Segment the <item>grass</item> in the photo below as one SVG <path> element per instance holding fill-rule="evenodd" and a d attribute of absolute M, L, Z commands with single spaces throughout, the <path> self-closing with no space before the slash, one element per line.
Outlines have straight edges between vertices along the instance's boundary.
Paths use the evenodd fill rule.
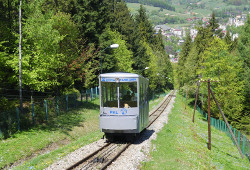
<path fill-rule="evenodd" d="M 0 169 L 9 167 L 18 160 L 22 159 L 22 163 L 13 169 L 43 169 L 47 167 L 64 156 L 77 149 L 83 146 L 98 140 L 104 135 L 99 129 L 99 98 L 88 103 L 84 103 L 84 105 L 77 109 L 68 111 L 68 112 L 63 114 L 43 125 L 32 129 L 28 131 L 19 132 L 10 138 L 5 140 L 0 140 Z M 157 106 L 158 103 L 162 100 L 164 96 L 157 96 L 155 99 L 150 101 L 150 110 Z"/>
<path fill-rule="evenodd" d="M 223 132 L 217 130 L 213 127 L 211 127 L 212 131 L 212 140 L 211 151 L 207 149 L 207 122 L 200 114 L 196 112 L 195 123 L 192 123 L 193 108 L 188 107 L 186 112 L 184 109 L 184 105 L 185 103 L 181 101 L 181 96 L 177 95 L 176 101 L 172 110 L 169 116 L 169 121 L 167 125 L 158 134 L 157 139 L 153 141 L 152 150 L 150 154 L 151 159 L 147 162 L 142 163 L 141 169 L 250 169 L 250 164 L 247 158 L 242 159 L 236 147 L 227 135 Z"/>

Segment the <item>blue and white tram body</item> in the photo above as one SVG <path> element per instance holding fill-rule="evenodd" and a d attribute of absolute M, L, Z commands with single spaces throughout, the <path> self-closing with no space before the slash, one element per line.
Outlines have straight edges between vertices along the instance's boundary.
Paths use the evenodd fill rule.
<path fill-rule="evenodd" d="M 129 73 L 124 73 L 117 72 L 113 73 L 107 73 L 99 75 L 100 99 L 100 115 L 99 119 L 101 131 L 105 133 L 106 135 L 111 134 L 137 134 L 141 132 L 148 125 L 149 115 L 149 101 L 148 95 L 149 91 L 148 87 L 149 83 L 148 79 L 145 78 L 137 74 Z"/>

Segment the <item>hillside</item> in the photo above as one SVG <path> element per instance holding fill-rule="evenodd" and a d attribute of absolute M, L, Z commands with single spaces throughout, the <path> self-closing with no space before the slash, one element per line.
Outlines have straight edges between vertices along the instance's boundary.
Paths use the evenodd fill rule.
<path fill-rule="evenodd" d="M 166 18 L 170 18 L 176 21 L 171 23 L 174 24 L 184 24 L 188 25 L 193 23 L 195 22 L 189 22 L 188 19 L 190 18 L 195 19 L 193 18 L 198 18 L 209 17 L 213 11 L 217 14 L 215 15 L 222 18 L 220 19 L 222 20 L 226 19 L 231 16 L 235 16 L 239 14 L 246 13 L 250 10 L 249 6 L 247 6 L 247 1 L 239 1 L 241 2 L 236 1 L 214 0 L 209 0 L 211 1 L 205 0 L 198 1 L 176 0 L 178 1 L 173 1 L 169 4 L 176 10 L 169 10 L 165 8 L 157 7 L 151 4 L 147 3 L 142 3 L 145 7 L 146 8 L 151 21 L 156 25 L 158 24 L 162 24 Z M 132 14 L 135 14 L 140 5 L 139 3 L 129 3 L 132 1 L 127 1 L 128 3 L 127 4 Z M 166 22 L 169 23 L 171 22 Z"/>
<path fill-rule="evenodd" d="M 150 154 L 150 160 L 143 163 L 141 169 L 203 169 L 249 169 L 250 165 L 247 158 L 242 159 L 236 147 L 233 143 L 229 136 L 225 133 L 216 129 L 213 126 L 211 131 L 212 139 L 212 144 L 211 151 L 207 149 L 207 144 L 208 140 L 207 133 L 207 122 L 201 114 L 199 114 L 196 110 L 195 123 L 192 123 L 193 108 L 189 106 L 185 109 L 185 99 L 181 95 L 177 94 L 174 106 L 169 116 L 168 124 L 166 124 L 162 131 L 158 133 L 157 138 L 153 143 L 152 150 Z"/>

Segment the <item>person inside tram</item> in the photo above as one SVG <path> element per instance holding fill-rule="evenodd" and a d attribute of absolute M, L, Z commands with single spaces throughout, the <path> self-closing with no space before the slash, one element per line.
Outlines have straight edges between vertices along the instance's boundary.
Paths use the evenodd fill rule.
<path fill-rule="evenodd" d="M 137 99 L 134 92 L 133 91 L 131 98 L 132 101 L 136 101 Z"/>
<path fill-rule="evenodd" d="M 128 90 L 126 95 L 124 95 L 123 100 L 124 101 L 130 101 L 132 97 L 130 94 L 130 90 L 129 92 Z"/>

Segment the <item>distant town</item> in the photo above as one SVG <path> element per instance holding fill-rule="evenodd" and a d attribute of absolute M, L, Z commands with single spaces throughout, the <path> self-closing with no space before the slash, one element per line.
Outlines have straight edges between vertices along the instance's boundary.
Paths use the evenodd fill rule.
<path fill-rule="evenodd" d="M 156 25 L 154 28 L 157 34 L 161 29 L 162 35 L 166 37 L 167 41 L 172 41 L 171 37 L 173 36 L 178 38 L 178 43 L 177 43 L 180 47 L 184 42 L 184 37 L 186 36 L 186 32 L 189 31 L 193 42 L 197 35 L 198 31 L 195 27 L 197 25 L 193 24 L 189 27 L 187 27 L 171 28 L 165 24 L 163 25 Z M 238 15 L 235 17 L 230 17 L 228 20 L 228 22 L 223 24 L 219 23 L 219 29 L 221 29 L 225 36 L 226 34 L 227 28 L 228 26 L 232 26 L 236 27 L 243 26 L 247 18 L 247 14 L 241 14 L 243 15 Z M 201 20 L 202 21 L 204 26 L 208 24 L 209 24 L 209 18 L 205 17 L 201 18 L 195 17 L 191 18 L 188 18 L 187 21 Z M 169 54 L 170 60 L 172 63 L 178 62 L 178 55 L 180 51 L 180 49 L 173 54 Z M 236 38 L 238 38 L 238 33 L 232 34 L 230 31 L 230 34 L 233 40 Z"/>

